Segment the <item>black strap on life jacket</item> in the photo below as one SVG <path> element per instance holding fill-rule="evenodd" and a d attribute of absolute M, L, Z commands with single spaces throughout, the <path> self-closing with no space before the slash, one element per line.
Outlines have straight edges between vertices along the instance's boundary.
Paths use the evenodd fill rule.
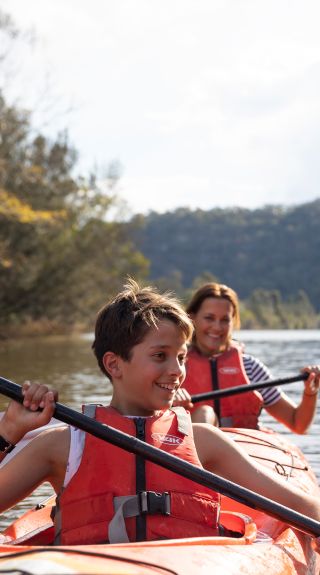
<path fill-rule="evenodd" d="M 126 528 L 125 518 L 159 514 L 166 515 L 170 515 L 171 511 L 171 501 L 169 492 L 162 493 L 150 491 L 145 491 L 134 495 L 121 496 L 117 496 L 113 499 L 115 514 L 109 524 L 108 531 L 108 539 L 110 543 L 128 543 L 129 539 Z"/>
<path fill-rule="evenodd" d="M 163 493 L 146 492 L 145 459 L 138 455 L 136 457 L 136 493 L 140 498 L 140 505 L 142 513 L 136 516 L 136 541 L 142 541 L 146 540 L 146 518 L 148 513 L 161 513 L 166 515 L 170 515 L 170 499 L 167 492 Z M 170 408 L 176 415 L 178 422 L 178 431 L 183 435 L 188 435 L 189 430 L 188 426 L 189 418 L 184 408 L 180 407 Z M 138 439 L 145 441 L 145 431 L 146 419 L 137 417 L 139 418 L 134 418 L 136 429 L 136 435 Z M 144 509 L 144 501 L 147 507 Z"/>
<path fill-rule="evenodd" d="M 214 391 L 219 389 L 218 373 L 217 368 L 217 359 L 212 358 L 210 359 L 211 377 L 212 387 Z M 221 417 L 220 400 L 219 398 L 214 398 L 213 403 L 214 401 L 214 409 L 219 422 L 220 422 Z"/>
<path fill-rule="evenodd" d="M 146 491 L 145 459 L 140 456 L 141 455 L 136 455 L 136 493 L 138 494 Z M 146 514 L 140 514 L 136 516 L 136 541 L 146 541 Z M 145 442 L 145 428 L 146 420 L 143 418 L 139 417 L 134 419 L 136 430 L 137 438 Z"/>

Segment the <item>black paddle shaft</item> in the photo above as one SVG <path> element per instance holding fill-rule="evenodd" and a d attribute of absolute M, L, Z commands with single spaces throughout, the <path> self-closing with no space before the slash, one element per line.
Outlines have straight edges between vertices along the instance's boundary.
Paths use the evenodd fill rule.
<path fill-rule="evenodd" d="M 259 382 L 252 384 L 246 384 L 239 386 L 231 387 L 224 389 L 215 390 L 198 394 L 191 396 L 192 403 L 195 403 L 209 399 L 212 399 L 226 397 L 232 395 L 249 392 L 254 390 L 258 390 L 263 388 L 284 385 L 292 383 L 299 381 L 303 381 L 307 379 L 309 375 L 306 371 L 298 375 L 276 380 L 270 381 Z"/>
<path fill-rule="evenodd" d="M 320 523 L 308 517 L 247 489 L 163 451 L 136 438 L 95 420 L 57 402 L 54 414 L 55 418 L 67 424 L 72 425 L 101 439 L 132 453 L 137 454 L 154 463 L 170 470 L 180 475 L 216 491 L 254 509 L 260 510 L 312 536 L 320 536 Z M 23 403 L 22 390 L 20 386 L 0 376 L 0 393 L 18 402 Z"/>

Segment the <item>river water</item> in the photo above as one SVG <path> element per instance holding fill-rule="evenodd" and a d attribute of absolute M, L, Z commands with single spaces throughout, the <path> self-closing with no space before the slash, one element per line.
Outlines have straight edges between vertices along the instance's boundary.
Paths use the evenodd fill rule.
<path fill-rule="evenodd" d="M 26 379 L 42 382 L 59 390 L 59 401 L 78 410 L 82 402 L 108 403 L 111 392 L 111 384 L 100 372 L 91 349 L 93 334 L 85 334 L 80 336 L 33 338 L 1 342 L 0 351 L 0 376 L 20 384 Z M 320 331 L 315 330 L 273 331 L 242 331 L 234 336 L 244 343 L 246 351 L 262 360 L 272 372 L 274 379 L 297 375 L 304 365 L 320 364 Z M 261 419 L 262 423 L 275 430 L 283 433 L 303 451 L 320 481 L 320 447 L 319 443 L 320 421 L 320 406 L 312 426 L 307 435 L 299 436 L 294 434 L 263 413 Z M 13 509 L 0 516 L 0 531 L 16 517 L 39 501 L 52 493 L 51 487 L 46 483 Z M 281 387 L 294 401 L 299 402 L 303 387 L 303 382 L 299 382 Z M 0 397 L 0 411 L 4 410 L 7 403 L 7 399 Z"/>

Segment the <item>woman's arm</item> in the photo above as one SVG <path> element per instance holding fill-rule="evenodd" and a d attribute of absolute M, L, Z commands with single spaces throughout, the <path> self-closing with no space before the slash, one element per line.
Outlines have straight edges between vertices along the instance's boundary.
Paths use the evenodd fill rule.
<path fill-rule="evenodd" d="M 303 369 L 310 374 L 308 378 L 304 383 L 304 390 L 299 405 L 296 405 L 285 393 L 281 393 L 281 397 L 278 402 L 270 406 L 265 407 L 266 411 L 277 420 L 287 426 L 292 431 L 299 434 L 302 434 L 306 432 L 312 423 L 316 412 L 317 401 L 320 379 L 320 366 L 309 366 Z"/>

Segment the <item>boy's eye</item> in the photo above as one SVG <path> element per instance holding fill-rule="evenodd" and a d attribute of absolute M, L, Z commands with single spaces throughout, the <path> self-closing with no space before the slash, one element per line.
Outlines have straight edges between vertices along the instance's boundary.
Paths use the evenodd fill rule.
<path fill-rule="evenodd" d="M 165 357 L 165 353 L 163 352 L 158 352 L 154 354 L 154 358 L 155 357 L 158 359 L 164 359 Z"/>

